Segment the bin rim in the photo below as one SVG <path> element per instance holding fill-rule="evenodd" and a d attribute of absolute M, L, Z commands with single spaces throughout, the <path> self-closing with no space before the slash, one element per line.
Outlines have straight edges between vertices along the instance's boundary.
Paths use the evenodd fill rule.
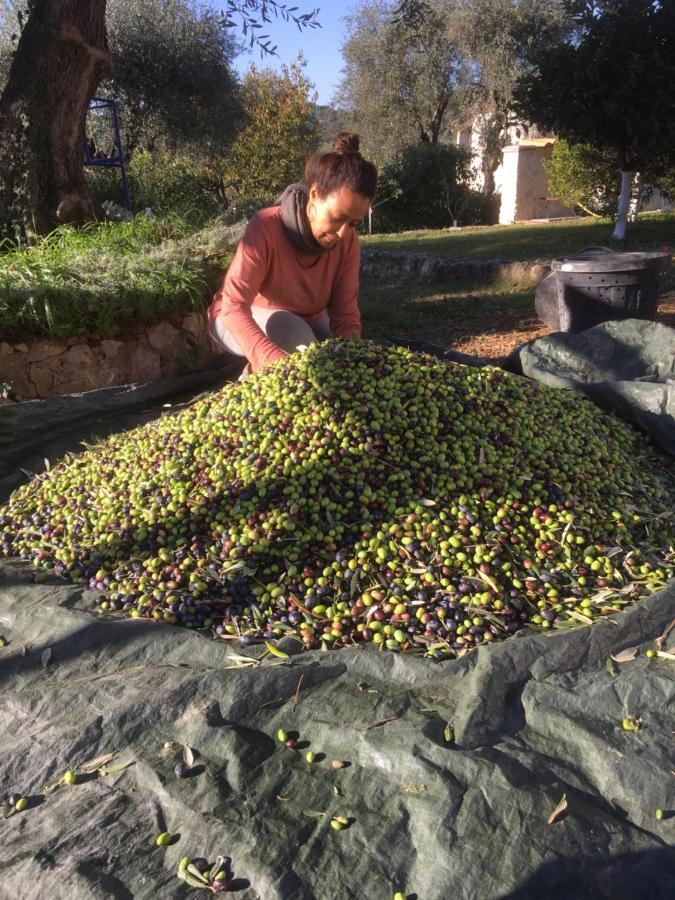
<path fill-rule="evenodd" d="M 671 258 L 669 253 L 662 251 L 641 251 L 597 253 L 587 256 L 572 256 L 553 259 L 551 263 L 551 271 L 574 272 L 582 273 L 634 271 L 642 269 L 658 269 L 662 272 L 666 272 L 670 266 Z"/>

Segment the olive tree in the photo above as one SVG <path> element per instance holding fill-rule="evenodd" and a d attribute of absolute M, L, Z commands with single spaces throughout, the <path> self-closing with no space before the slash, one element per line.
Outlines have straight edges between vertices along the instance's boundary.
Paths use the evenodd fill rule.
<path fill-rule="evenodd" d="M 113 76 L 113 63 L 106 31 L 107 0 L 25 0 L 12 5 L 17 13 L 16 38 L 0 102 L 0 234 L 24 240 L 32 233 L 45 233 L 61 222 L 83 222 L 95 216 L 94 202 L 84 175 L 82 152 L 86 118 L 90 101 L 102 80 Z M 297 14 L 294 8 L 269 0 L 229 0 L 220 20 L 224 30 L 238 27 L 247 34 L 254 28 L 253 42 L 264 53 L 274 52 L 258 26 L 269 20 L 270 13 L 293 20 L 300 28 L 317 26 L 316 12 Z M 138 56 L 141 77 L 148 57 Z M 6 1 L 1 11 L 6 13 L 12 7 Z"/>
<path fill-rule="evenodd" d="M 609 148 L 614 152 L 617 169 L 621 174 L 621 186 L 613 238 L 624 239 L 634 174 L 645 170 L 657 174 L 675 164 L 675 4 L 661 0 L 566 0 L 575 27 L 566 36 L 546 47 L 532 47 L 529 53 L 529 70 L 521 76 L 516 93 L 518 106 L 523 115 L 546 126 L 572 144 L 589 144 L 597 148 Z"/>

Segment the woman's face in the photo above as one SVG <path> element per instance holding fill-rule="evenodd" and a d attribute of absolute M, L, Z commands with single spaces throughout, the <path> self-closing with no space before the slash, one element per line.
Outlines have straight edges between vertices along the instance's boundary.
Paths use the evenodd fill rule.
<path fill-rule="evenodd" d="M 349 228 L 356 227 L 368 213 L 370 206 L 370 200 L 346 187 L 342 187 L 323 198 L 319 196 L 316 185 L 310 187 L 307 209 L 308 218 L 313 236 L 322 247 L 328 249 L 335 247 L 344 236 Z"/>

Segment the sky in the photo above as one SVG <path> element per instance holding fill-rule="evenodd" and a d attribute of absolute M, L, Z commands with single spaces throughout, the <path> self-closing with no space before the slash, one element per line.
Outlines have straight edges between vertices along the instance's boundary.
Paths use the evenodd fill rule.
<path fill-rule="evenodd" d="M 307 61 L 306 74 L 316 87 L 319 104 L 329 104 L 342 77 L 343 60 L 340 51 L 345 35 L 345 25 L 339 18 L 348 15 L 354 4 L 343 0 L 332 0 L 319 6 L 316 0 L 312 3 L 305 0 L 289 0 L 286 5 L 299 7 L 295 14 L 309 13 L 315 8 L 320 9 L 317 18 L 322 28 L 299 30 L 295 23 L 271 16 L 272 22 L 260 31 L 270 35 L 272 45 L 277 44 L 277 56 L 261 58 L 259 50 L 242 53 L 235 61 L 235 69 L 242 75 L 253 63 L 260 67 L 279 69 L 283 63 L 290 64 L 301 50 Z M 216 2 L 214 6 L 224 10 L 227 4 L 223 2 Z"/>

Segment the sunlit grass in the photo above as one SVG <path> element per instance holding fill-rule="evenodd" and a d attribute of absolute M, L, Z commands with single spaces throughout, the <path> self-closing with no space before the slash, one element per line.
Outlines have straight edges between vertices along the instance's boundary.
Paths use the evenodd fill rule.
<path fill-rule="evenodd" d="M 589 246 L 604 246 L 614 250 L 660 250 L 666 245 L 672 253 L 675 249 L 675 213 L 667 214 L 642 214 L 636 223 L 629 223 L 625 241 L 619 243 L 611 239 L 613 224 L 610 219 L 578 218 L 555 222 L 437 230 L 366 236 L 361 238 L 363 247 L 387 250 L 407 250 L 421 253 L 438 254 L 462 258 L 520 260 L 525 261 L 546 260 L 563 255 L 573 254 Z"/>
<path fill-rule="evenodd" d="M 214 275 L 221 273 L 230 258 L 229 253 L 239 234 L 239 229 L 225 226 L 216 221 L 196 230 L 202 223 L 188 216 L 168 216 L 160 219 L 139 216 L 129 222 L 92 224 L 80 229 L 62 226 L 30 248 L 6 248 L 0 255 L 0 340 L 23 340 L 30 337 L 47 336 L 61 339 L 85 335 L 97 338 L 112 338 L 124 332 L 132 323 L 157 321 L 167 315 L 202 307 L 209 298 Z"/>

